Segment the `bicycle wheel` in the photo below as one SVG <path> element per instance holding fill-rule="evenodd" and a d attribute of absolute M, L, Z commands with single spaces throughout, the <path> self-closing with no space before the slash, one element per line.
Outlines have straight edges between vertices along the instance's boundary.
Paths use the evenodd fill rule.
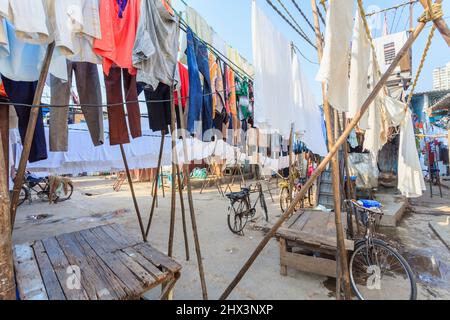
<path fill-rule="evenodd" d="M 29 197 L 29 192 L 27 188 L 23 186 L 20 191 L 19 196 L 19 198 L 17 206 L 19 206 L 23 204 Z"/>
<path fill-rule="evenodd" d="M 289 190 L 287 187 L 283 187 L 280 191 L 280 207 L 283 213 L 286 211 L 290 204 L 289 197 Z"/>
<path fill-rule="evenodd" d="M 357 245 L 349 263 L 351 285 L 357 297 L 361 300 L 415 300 L 417 297 L 417 288 L 416 281 L 410 266 L 402 256 L 384 242 L 377 239 L 373 239 L 373 244 L 369 246 L 364 242 Z"/>
<path fill-rule="evenodd" d="M 70 181 L 67 186 L 68 190 L 67 194 L 64 193 L 63 186 L 61 190 L 61 191 L 56 193 L 56 202 L 62 202 L 66 201 L 70 199 L 73 193 L 73 189 L 74 189 L 73 185 Z"/>
<path fill-rule="evenodd" d="M 246 199 L 242 199 L 231 204 L 229 210 L 227 219 L 228 221 L 228 226 L 231 231 L 236 234 L 240 234 L 243 230 L 248 222 L 248 218 L 250 209 L 250 205 Z"/>

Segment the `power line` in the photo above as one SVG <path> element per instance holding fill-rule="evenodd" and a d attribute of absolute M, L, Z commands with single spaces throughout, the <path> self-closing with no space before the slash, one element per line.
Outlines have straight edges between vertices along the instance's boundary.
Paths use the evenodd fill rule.
<path fill-rule="evenodd" d="M 372 16 L 377 14 L 392 10 L 398 9 L 400 8 L 408 5 L 417 3 L 420 0 L 411 0 L 404 3 L 402 3 L 398 5 L 390 7 L 377 11 L 371 12 L 366 14 L 366 17 Z"/>
<path fill-rule="evenodd" d="M 304 19 L 305 19 L 307 23 L 311 28 L 315 33 L 315 29 L 314 27 L 302 10 L 297 3 L 296 0 L 291 0 L 294 5 L 300 13 Z"/>
<path fill-rule="evenodd" d="M 326 22 L 322 13 L 319 6 L 317 6 L 317 11 L 320 19 L 325 26 L 326 24 Z"/>
<path fill-rule="evenodd" d="M 293 44 L 294 49 L 296 49 L 296 52 L 297 50 L 299 54 L 307 61 L 312 64 L 319 65 L 320 65 L 319 63 L 311 60 L 307 58 L 295 44 Z"/>
<path fill-rule="evenodd" d="M 278 2 L 287 14 L 295 24 L 297 27 L 302 33 L 305 37 L 306 37 L 312 42 L 309 38 L 306 33 L 299 24 L 289 11 L 281 0 L 277 0 Z"/>
<path fill-rule="evenodd" d="M 306 37 L 291 23 L 283 13 L 281 13 L 279 9 L 273 4 L 271 0 L 266 0 L 267 3 L 277 12 L 279 16 L 285 20 L 301 37 L 313 47 L 316 49 L 317 49 L 313 42 Z"/>

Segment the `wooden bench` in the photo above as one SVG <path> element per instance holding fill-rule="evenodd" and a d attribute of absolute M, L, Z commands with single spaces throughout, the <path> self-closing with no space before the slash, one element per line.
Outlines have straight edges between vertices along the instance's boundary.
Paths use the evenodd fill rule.
<path fill-rule="evenodd" d="M 21 300 L 127 300 L 140 299 L 144 293 L 160 285 L 164 288 L 160 299 L 167 299 L 180 276 L 181 265 L 151 246 L 126 233 L 122 227 L 117 224 L 113 224 L 49 238 L 44 240 L 14 246 L 14 262 L 18 292 Z"/>
<path fill-rule="evenodd" d="M 331 277 L 336 277 L 336 252 L 337 248 L 335 222 L 335 218 L 334 213 L 329 213 L 318 211 L 308 211 L 297 213 L 287 220 L 279 230 L 276 235 L 279 240 L 280 248 L 280 263 L 281 269 L 280 273 L 285 276 L 287 275 L 287 268 L 290 267 L 300 271 Z M 345 244 L 346 250 L 350 252 L 354 250 L 354 242 L 346 239 Z M 347 220 L 343 218 L 343 224 Z"/>

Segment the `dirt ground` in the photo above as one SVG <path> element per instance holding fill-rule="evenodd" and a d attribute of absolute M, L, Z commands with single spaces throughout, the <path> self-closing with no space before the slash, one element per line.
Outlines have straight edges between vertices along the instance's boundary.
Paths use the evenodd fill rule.
<path fill-rule="evenodd" d="M 125 184 L 120 192 L 113 191 L 112 186 L 115 181 L 107 177 L 86 177 L 74 179 L 75 189 L 72 199 L 64 203 L 50 205 L 46 202 L 36 199 L 19 207 L 12 241 L 17 244 L 89 228 L 103 224 L 118 223 L 122 224 L 131 232 L 139 236 L 139 229 L 132 201 L 129 187 Z M 444 198 L 430 198 L 428 193 L 421 199 L 412 201 L 413 206 L 397 228 L 391 228 L 382 230 L 407 259 L 418 277 L 419 299 L 450 299 L 450 252 L 428 226 L 430 221 L 442 222 L 450 216 L 450 203 L 449 190 L 444 188 Z M 227 215 L 228 201 L 219 195 L 217 189 L 211 188 L 202 193 L 194 192 L 195 207 L 207 284 L 210 299 L 217 299 L 234 277 L 262 238 L 263 233 L 250 227 L 246 228 L 244 236 L 233 235 L 229 230 L 227 224 Z M 334 284 L 336 280 L 290 270 L 287 277 L 281 276 L 279 271 L 279 250 L 277 241 L 272 239 L 242 281 L 229 298 L 242 300 L 253 299 L 288 299 L 297 300 L 334 299 Z M 175 259 L 183 265 L 182 276 L 175 289 L 174 299 L 201 299 L 201 291 L 190 224 L 188 224 L 190 253 L 191 261 L 186 261 L 182 231 L 181 215 L 177 198 L 177 220 L 175 234 Z M 167 252 L 170 208 L 170 191 L 168 188 L 165 199 L 160 195 L 149 239 L 150 243 L 163 252 Z M 141 211 L 145 224 L 148 220 L 152 199 L 149 183 L 140 183 L 135 186 Z M 266 196 L 270 218 L 273 222 L 280 213 L 278 202 L 277 190 L 274 190 L 274 203 Z M 156 293 L 148 293 L 147 298 L 152 299 Z"/>

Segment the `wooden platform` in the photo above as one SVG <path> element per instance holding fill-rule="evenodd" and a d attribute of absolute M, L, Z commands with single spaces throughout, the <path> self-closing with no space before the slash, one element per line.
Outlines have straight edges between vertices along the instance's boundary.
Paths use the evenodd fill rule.
<path fill-rule="evenodd" d="M 327 213 L 319 211 L 308 211 L 295 214 L 278 230 L 277 234 L 280 244 L 280 263 L 282 275 L 287 275 L 287 268 L 290 267 L 300 271 L 332 277 L 336 277 L 336 263 L 335 259 L 337 246 L 336 243 L 335 217 L 333 213 Z M 346 239 L 345 244 L 347 251 L 354 251 L 354 242 Z M 343 218 L 343 223 L 347 220 Z"/>
<path fill-rule="evenodd" d="M 123 300 L 138 299 L 146 292 L 160 285 L 164 285 L 165 289 L 160 298 L 167 298 L 169 292 L 174 286 L 180 275 L 181 265 L 155 249 L 149 244 L 140 242 L 137 238 L 127 234 L 123 228 L 116 224 L 112 224 L 78 232 L 53 237 L 40 241 L 14 246 L 14 263 L 18 290 L 22 300 Z"/>

